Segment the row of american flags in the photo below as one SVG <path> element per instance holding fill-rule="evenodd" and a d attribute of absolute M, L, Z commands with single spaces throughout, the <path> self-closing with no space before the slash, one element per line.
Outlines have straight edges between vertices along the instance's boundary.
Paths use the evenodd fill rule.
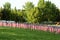
<path fill-rule="evenodd" d="M 22 28 L 34 30 L 40 30 L 47 31 L 51 32 L 60 33 L 60 27 L 54 27 L 45 25 L 41 25 L 31 24 L 23 23 L 19 23 L 13 22 L 11 23 L 7 22 L 9 23 L 5 22 L 1 22 L 0 20 L 0 26 L 5 27 L 12 27 L 17 28 L 15 27 L 20 28 Z"/>

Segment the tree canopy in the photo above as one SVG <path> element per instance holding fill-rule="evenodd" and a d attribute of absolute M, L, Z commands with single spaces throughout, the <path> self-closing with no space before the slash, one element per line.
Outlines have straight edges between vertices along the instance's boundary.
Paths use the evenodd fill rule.
<path fill-rule="evenodd" d="M 35 5 L 31 2 L 26 2 L 25 5 L 24 5 L 22 10 L 20 9 L 16 9 L 16 6 L 13 10 L 11 7 L 11 4 L 8 2 L 7 2 L 2 6 L 5 8 L 0 7 L 0 20 L 12 20 L 18 22 L 22 22 L 35 23 L 40 23 L 44 21 L 54 21 L 52 22 L 60 21 L 60 10 L 56 7 L 57 6 L 49 1 L 39 0 L 38 4 L 36 5 L 38 6 L 33 6 Z"/>

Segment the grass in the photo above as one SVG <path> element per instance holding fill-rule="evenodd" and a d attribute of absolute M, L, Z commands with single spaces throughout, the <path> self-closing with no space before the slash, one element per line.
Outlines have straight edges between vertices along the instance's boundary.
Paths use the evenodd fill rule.
<path fill-rule="evenodd" d="M 41 31 L 28 29 L 24 29 L 20 28 L 19 30 L 19 28 L 15 28 L 5 27 L 0 27 L 0 40 L 60 40 L 60 34 L 56 34 L 48 32 Z"/>

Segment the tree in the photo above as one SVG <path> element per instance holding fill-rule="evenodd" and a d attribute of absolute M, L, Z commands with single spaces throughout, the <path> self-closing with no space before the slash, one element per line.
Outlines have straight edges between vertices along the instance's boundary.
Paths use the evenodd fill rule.
<path fill-rule="evenodd" d="M 25 11 L 26 13 L 26 18 L 25 18 L 28 23 L 40 23 L 41 21 L 41 14 L 42 16 L 40 9 L 39 11 L 38 7 L 35 7 L 29 10 L 30 11 Z"/>
<path fill-rule="evenodd" d="M 7 2 L 3 5 L 4 7 L 4 9 L 10 9 L 11 8 L 11 4 L 8 2 Z"/>
<path fill-rule="evenodd" d="M 24 6 L 23 6 L 25 11 L 24 12 L 24 18 L 27 22 L 32 23 L 33 20 L 31 20 L 31 17 L 33 17 L 31 11 L 33 11 L 34 6 L 32 2 L 27 2 L 27 4 L 26 2 Z"/>
<path fill-rule="evenodd" d="M 11 6 L 9 2 L 7 2 L 3 5 L 4 7 L 4 9 L 2 11 L 2 20 L 10 20 L 10 18 Z"/>
<path fill-rule="evenodd" d="M 20 10 L 22 9 L 16 9 L 16 7 L 13 9 L 11 9 L 11 4 L 8 2 L 7 2 L 2 6 L 5 8 L 0 8 L 0 19 L 5 20 L 12 20 L 18 22 L 22 22 L 35 23 L 39 23 L 45 21 L 60 21 L 60 12 L 58 8 L 57 9 L 56 5 L 48 1 L 40 0 L 39 0 L 38 5 L 36 8 L 32 2 L 29 2 L 25 3 L 24 7 L 23 5 L 24 9 Z"/>
<path fill-rule="evenodd" d="M 40 23 L 42 20 L 42 14 L 41 10 L 37 7 L 34 7 L 32 3 L 27 2 L 27 4 L 25 4 L 25 20 L 29 23 Z M 28 7 L 27 5 L 28 3 Z"/>
<path fill-rule="evenodd" d="M 25 3 L 24 7 L 23 5 L 24 9 L 24 10 L 28 10 L 34 7 L 33 3 L 32 2 L 29 2 Z"/>
<path fill-rule="evenodd" d="M 44 21 L 56 21 L 57 16 L 59 15 L 59 12 L 56 6 L 55 6 L 56 5 L 48 1 L 44 1 L 44 0 L 39 0 L 38 4 L 40 4 L 40 6 L 38 5 L 39 8 L 41 11 L 44 14 L 42 15 L 44 19 Z M 42 7 L 42 6 L 44 6 Z M 44 2 L 43 2 L 44 1 Z M 40 2 L 41 2 L 41 3 Z M 43 5 L 42 5 L 43 4 Z M 54 19 L 53 19 L 54 18 Z"/>
<path fill-rule="evenodd" d="M 25 22 L 24 15 L 24 11 L 22 10 L 17 10 L 17 18 L 16 18 L 18 22 Z"/>
<path fill-rule="evenodd" d="M 2 6 L 0 9 L 0 20 L 2 16 Z"/>
<path fill-rule="evenodd" d="M 40 8 L 44 8 L 45 6 L 45 1 L 43 0 L 39 0 L 38 3 L 38 7 Z"/>
<path fill-rule="evenodd" d="M 17 11 L 16 6 L 15 8 L 11 10 L 11 20 L 13 20 L 17 22 L 25 22 L 25 20 L 23 16 L 24 16 L 23 11 L 19 9 Z"/>
<path fill-rule="evenodd" d="M 52 3 L 48 1 L 47 1 L 45 5 L 46 5 L 44 9 L 43 10 L 44 14 L 47 19 L 47 21 L 56 21 L 56 18 L 59 14 L 59 12 L 56 6 L 57 5 L 55 5 Z M 53 18 L 54 18 L 54 19 L 53 20 Z"/>

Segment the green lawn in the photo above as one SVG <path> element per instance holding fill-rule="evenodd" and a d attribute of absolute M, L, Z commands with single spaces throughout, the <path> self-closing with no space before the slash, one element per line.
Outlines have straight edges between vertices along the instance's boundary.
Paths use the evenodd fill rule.
<path fill-rule="evenodd" d="M 35 30 L 25 29 L 19 28 L 21 29 L 17 28 L 13 28 L 5 27 L 0 27 L 0 40 L 60 40 L 60 34 L 56 34 L 48 32 L 41 31 Z"/>

